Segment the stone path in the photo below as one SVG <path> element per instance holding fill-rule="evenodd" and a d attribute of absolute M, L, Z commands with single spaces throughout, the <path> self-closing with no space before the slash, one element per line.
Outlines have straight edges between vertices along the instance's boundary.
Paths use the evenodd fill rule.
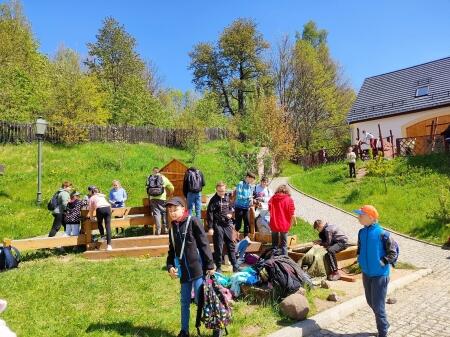
<path fill-rule="evenodd" d="M 418 267 L 431 268 L 433 273 L 390 295 L 397 299 L 397 304 L 387 305 L 388 316 L 391 326 L 389 336 L 396 337 L 435 336 L 450 337 L 450 251 L 405 237 L 393 234 L 400 247 L 400 261 L 411 263 Z M 316 219 L 322 219 L 339 225 L 348 235 L 351 240 L 356 242 L 360 225 L 357 219 L 351 215 L 305 195 L 294 190 L 292 194 L 296 208 L 296 215 L 311 223 Z M 349 336 L 353 337 L 374 336 L 376 329 L 373 313 L 368 306 L 366 308 L 326 327 L 312 336 L 316 337 L 329 336 Z M 272 188 L 287 182 L 286 178 L 276 178 L 272 183 Z"/>

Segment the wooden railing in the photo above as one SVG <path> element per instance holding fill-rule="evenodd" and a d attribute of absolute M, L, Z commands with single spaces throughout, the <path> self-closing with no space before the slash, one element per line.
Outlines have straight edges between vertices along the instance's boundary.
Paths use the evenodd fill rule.
<path fill-rule="evenodd" d="M 447 145 L 446 147 L 444 136 L 438 135 L 433 137 L 429 136 L 414 137 L 398 138 L 396 140 L 396 156 L 407 156 L 424 155 L 434 153 L 443 153 L 449 150 Z"/>

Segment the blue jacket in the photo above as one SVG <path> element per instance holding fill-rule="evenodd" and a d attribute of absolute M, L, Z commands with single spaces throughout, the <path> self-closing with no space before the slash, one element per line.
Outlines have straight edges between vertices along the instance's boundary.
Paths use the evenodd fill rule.
<path fill-rule="evenodd" d="M 254 187 L 244 181 L 240 181 L 236 187 L 236 193 L 235 208 L 243 209 L 247 209 L 251 207 L 251 200 L 253 196 L 254 188 Z"/>
<path fill-rule="evenodd" d="M 389 263 L 385 263 L 387 255 L 386 248 L 382 239 L 382 234 L 384 233 L 384 229 L 377 223 L 360 229 L 358 235 L 358 262 L 363 273 L 370 277 L 381 276 L 389 276 L 390 270 Z"/>

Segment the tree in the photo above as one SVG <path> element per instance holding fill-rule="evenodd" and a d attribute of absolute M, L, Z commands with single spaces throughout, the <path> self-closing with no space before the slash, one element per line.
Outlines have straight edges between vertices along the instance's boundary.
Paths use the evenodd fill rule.
<path fill-rule="evenodd" d="M 45 109 L 49 94 L 49 79 L 48 75 L 49 65 L 47 58 L 38 52 L 38 44 L 34 38 L 29 24 L 23 13 L 22 7 L 20 1 L 11 1 L 0 4 L 0 102 L 0 113 L 3 120 L 18 121 L 25 122 L 33 119 Z"/>
<path fill-rule="evenodd" d="M 246 113 L 245 101 L 246 95 L 257 92 L 267 86 L 267 77 L 268 67 L 263 58 L 263 53 L 269 46 L 257 28 L 256 23 L 248 19 L 237 19 L 221 33 L 217 45 L 210 43 L 198 43 L 190 53 L 191 62 L 189 67 L 193 72 L 193 82 L 199 90 L 207 90 L 213 92 L 221 98 L 221 103 L 226 114 L 235 115 L 237 111 L 241 115 Z"/>

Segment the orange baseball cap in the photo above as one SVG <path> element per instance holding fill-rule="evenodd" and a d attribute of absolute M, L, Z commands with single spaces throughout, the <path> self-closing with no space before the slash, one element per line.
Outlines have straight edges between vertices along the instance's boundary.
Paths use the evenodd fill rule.
<path fill-rule="evenodd" d="M 359 215 L 365 214 L 369 216 L 374 219 L 378 219 L 379 218 L 379 214 L 375 207 L 371 205 L 365 205 L 360 208 L 360 209 L 352 211 L 355 213 Z"/>

